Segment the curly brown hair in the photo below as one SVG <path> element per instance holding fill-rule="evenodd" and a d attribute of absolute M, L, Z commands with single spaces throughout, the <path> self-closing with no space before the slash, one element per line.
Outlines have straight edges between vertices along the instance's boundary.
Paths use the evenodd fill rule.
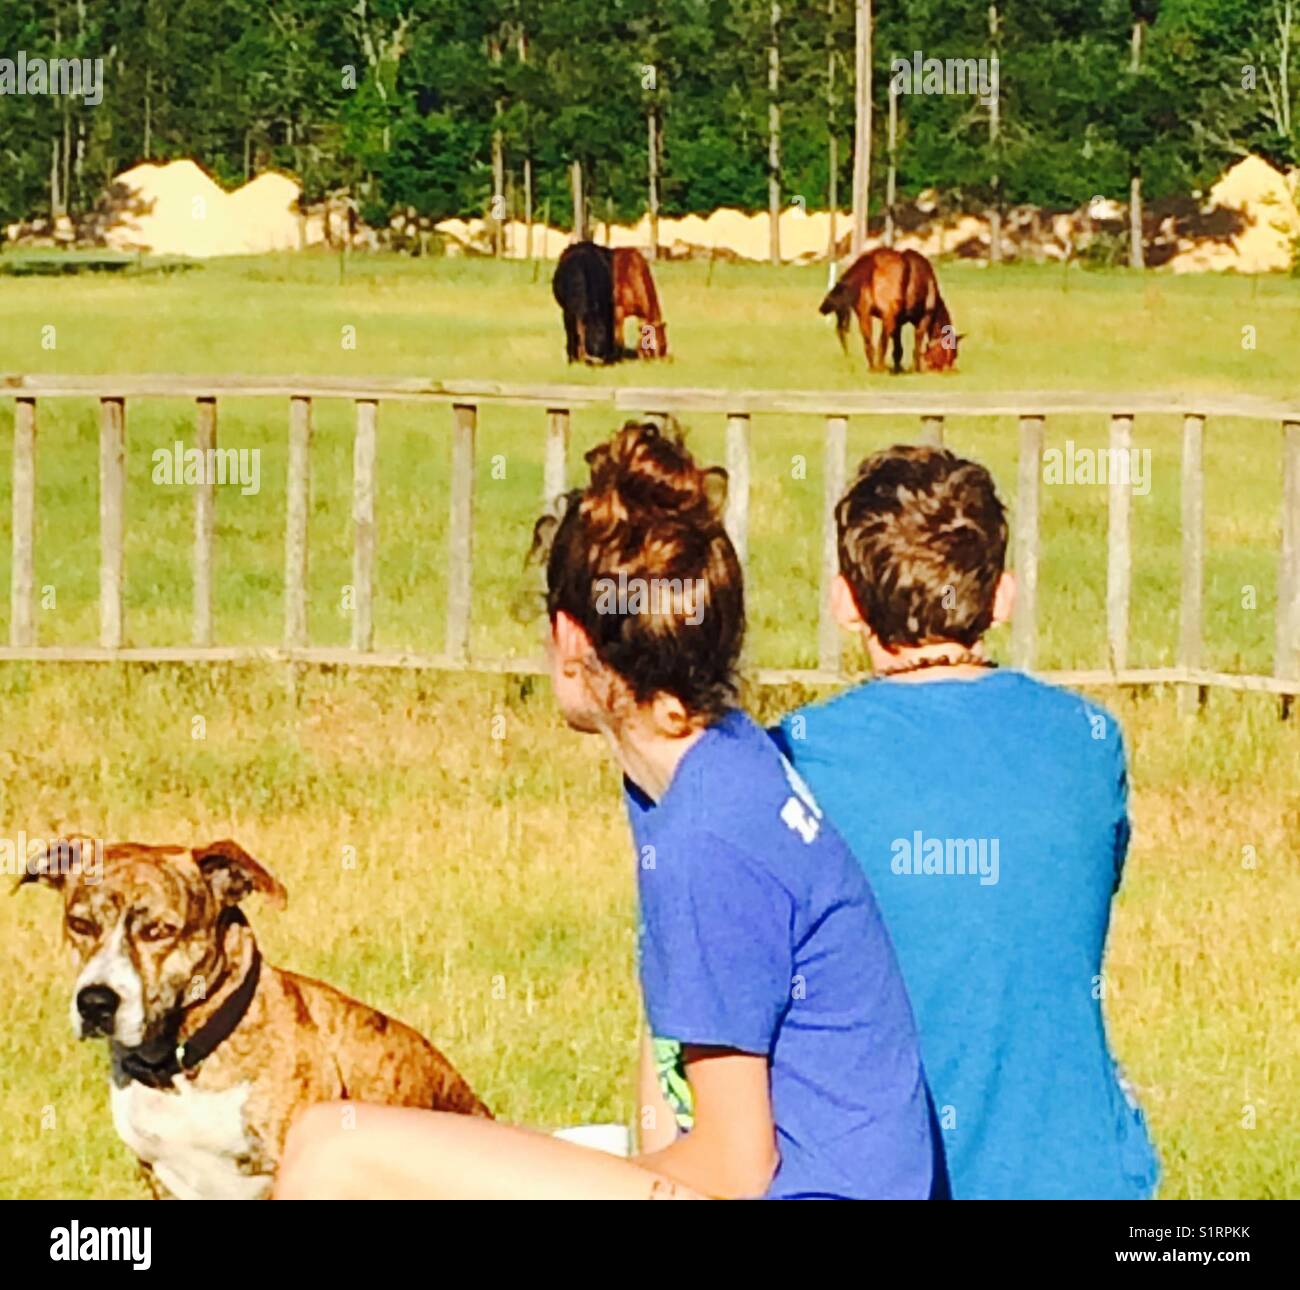
<path fill-rule="evenodd" d="M 649 702 L 657 693 L 677 696 L 691 719 L 714 720 L 736 704 L 736 671 L 744 636 L 743 571 L 722 519 L 727 481 L 725 470 L 700 467 L 685 446 L 679 427 L 629 421 L 612 438 L 586 453 L 591 482 L 561 499 L 561 514 L 542 517 L 535 525 L 533 551 L 545 558 L 547 611 L 552 623 L 562 611 L 585 629 L 598 659 L 624 681 L 636 703 Z M 663 589 L 629 609 L 624 601 L 611 609 L 611 587 Z"/>
<path fill-rule="evenodd" d="M 866 457 L 836 510 L 840 570 L 852 592 L 859 615 L 884 646 L 891 648 L 955 641 L 972 647 L 992 625 L 995 590 L 1004 567 L 1008 533 L 1005 511 L 988 471 L 981 465 L 934 447 L 902 445 Z"/>

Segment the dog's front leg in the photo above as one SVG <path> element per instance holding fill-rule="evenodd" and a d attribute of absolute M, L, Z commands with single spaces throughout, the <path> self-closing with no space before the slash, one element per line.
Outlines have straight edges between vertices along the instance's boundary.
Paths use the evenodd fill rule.
<path fill-rule="evenodd" d="M 141 1172 L 154 1200 L 177 1200 L 176 1196 L 168 1190 L 158 1178 L 152 1166 L 143 1161 L 139 1161 Z"/>

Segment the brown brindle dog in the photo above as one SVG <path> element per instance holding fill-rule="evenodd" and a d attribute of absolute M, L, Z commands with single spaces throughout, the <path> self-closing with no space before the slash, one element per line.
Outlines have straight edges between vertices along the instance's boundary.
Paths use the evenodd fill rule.
<path fill-rule="evenodd" d="M 668 357 L 667 331 L 653 277 L 648 263 L 640 251 L 634 248 L 617 248 L 612 251 L 614 298 L 614 334 L 616 345 L 622 347 L 625 321 L 629 318 L 638 319 L 637 357 L 650 359 Z"/>
<path fill-rule="evenodd" d="M 74 1029 L 81 1038 L 105 1037 L 111 1042 L 111 1110 L 118 1135 L 137 1154 L 155 1198 L 252 1199 L 268 1196 L 293 1116 L 309 1104 L 340 1099 L 442 1110 L 490 1117 L 490 1113 L 443 1055 L 416 1031 L 321 982 L 265 964 L 238 904 L 255 891 L 283 906 L 286 892 L 278 881 L 233 841 L 219 841 L 196 849 L 123 843 L 105 847 L 80 839 L 51 845 L 30 860 L 19 884 L 41 880 L 63 893 L 64 929 L 79 970 L 70 1011 Z"/>

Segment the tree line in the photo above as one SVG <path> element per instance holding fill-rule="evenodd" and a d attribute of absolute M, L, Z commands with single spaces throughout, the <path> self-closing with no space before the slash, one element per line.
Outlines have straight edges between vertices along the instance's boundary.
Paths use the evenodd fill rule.
<path fill-rule="evenodd" d="M 1098 194 L 1139 203 L 1199 190 L 1237 156 L 1258 152 L 1282 167 L 1300 161 L 1300 0 L 835 0 L 159 0 L 7 0 L 0 8 L 0 58 L 103 58 L 104 101 L 93 107 L 68 94 L 0 93 L 0 220 L 80 212 L 94 206 L 113 174 L 140 161 L 192 157 L 229 185 L 273 167 L 296 175 L 308 200 L 346 192 L 372 224 L 408 207 L 427 217 L 489 215 L 546 218 L 553 224 L 739 208 L 843 205 L 852 181 L 856 10 L 865 3 L 871 15 L 871 212 L 935 188 L 953 208 L 999 210 L 1018 203 L 1073 209 Z M 998 93 L 990 103 L 971 92 L 889 92 L 896 58 L 998 60 Z"/>

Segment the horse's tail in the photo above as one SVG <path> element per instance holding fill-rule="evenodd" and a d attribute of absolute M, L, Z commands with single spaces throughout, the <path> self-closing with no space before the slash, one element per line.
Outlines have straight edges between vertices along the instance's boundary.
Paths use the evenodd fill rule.
<path fill-rule="evenodd" d="M 852 315 L 860 290 L 859 284 L 846 275 L 827 294 L 821 303 L 819 313 L 823 315 L 835 314 L 837 322 L 837 334 L 842 347 L 847 353 L 847 340 L 851 324 Z"/>

